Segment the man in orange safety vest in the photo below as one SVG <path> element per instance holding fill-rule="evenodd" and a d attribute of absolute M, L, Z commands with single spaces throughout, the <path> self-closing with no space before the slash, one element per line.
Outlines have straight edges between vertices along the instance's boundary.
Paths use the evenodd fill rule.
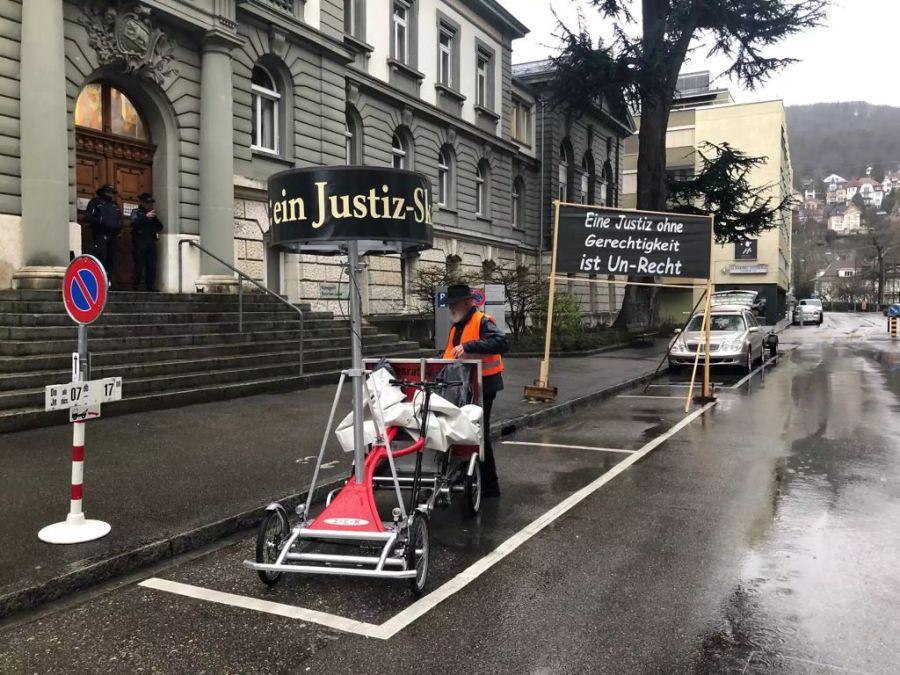
<path fill-rule="evenodd" d="M 480 311 L 475 304 L 473 293 L 467 284 L 455 284 L 448 287 L 447 300 L 452 323 L 443 359 L 480 359 L 482 363 L 482 377 L 483 431 L 485 455 L 482 476 L 482 494 L 486 497 L 499 497 L 500 492 L 490 435 L 490 421 L 492 406 L 498 392 L 503 389 L 502 373 L 504 369 L 502 355 L 508 352 L 508 343 L 505 334 L 498 328 L 494 319 Z"/>

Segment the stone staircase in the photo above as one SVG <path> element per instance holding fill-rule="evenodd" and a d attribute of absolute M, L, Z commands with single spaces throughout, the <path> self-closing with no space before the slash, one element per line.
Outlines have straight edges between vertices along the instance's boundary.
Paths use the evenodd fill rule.
<path fill-rule="evenodd" d="M 92 357 L 92 379 L 115 376 L 123 377 L 123 401 L 103 405 L 103 416 L 158 409 L 261 393 L 283 391 L 337 381 L 337 372 L 350 364 L 350 323 L 327 312 L 312 312 L 304 305 L 304 375 L 299 375 L 300 330 L 297 313 L 276 299 L 257 293 L 244 294 L 244 331 L 238 331 L 238 300 L 236 295 L 111 292 L 104 315 L 89 327 L 89 347 Z M 71 381 L 71 355 L 76 349 L 77 328 L 64 311 L 60 291 L 0 290 L 0 433 L 68 422 L 67 412 L 44 412 L 44 386 Z M 374 356 L 419 355 L 418 344 L 401 341 L 397 335 L 378 334 L 374 327 L 363 328 L 363 354 Z"/>

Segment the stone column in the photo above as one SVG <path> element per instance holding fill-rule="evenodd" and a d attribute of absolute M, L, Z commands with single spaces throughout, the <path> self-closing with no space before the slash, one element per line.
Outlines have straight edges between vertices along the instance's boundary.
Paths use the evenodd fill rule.
<path fill-rule="evenodd" d="M 20 288 L 47 288 L 60 287 L 69 256 L 69 179 L 63 13 L 63 0 L 30 0 L 22 3 L 20 86 L 20 114 L 22 233 L 22 260 L 25 266 L 13 273 L 14 284 Z"/>
<path fill-rule="evenodd" d="M 234 210 L 233 109 L 231 51 L 237 43 L 234 37 L 218 33 L 210 33 L 205 36 L 202 51 L 201 73 L 199 191 L 200 245 L 223 260 L 234 265 Z M 196 283 L 197 291 L 214 292 L 236 292 L 237 282 L 232 271 L 206 255 L 200 255 L 200 276 Z"/>

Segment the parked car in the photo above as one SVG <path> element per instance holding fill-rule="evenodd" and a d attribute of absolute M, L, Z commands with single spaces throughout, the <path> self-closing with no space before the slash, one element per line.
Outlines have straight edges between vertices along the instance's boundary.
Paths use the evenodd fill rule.
<path fill-rule="evenodd" d="M 730 305 L 738 305 L 747 307 L 758 316 L 763 316 L 765 313 L 766 302 L 765 298 L 761 296 L 759 292 L 750 290 L 728 290 L 724 291 L 716 291 L 711 295 L 711 306 Z"/>
<path fill-rule="evenodd" d="M 802 299 L 795 308 L 792 319 L 793 325 L 810 324 L 821 325 L 823 321 L 823 310 L 821 300 L 815 299 Z"/>
<path fill-rule="evenodd" d="M 711 334 L 710 347 L 710 361 L 712 365 L 725 365 L 740 366 L 750 372 L 756 363 L 764 359 L 766 349 L 771 348 L 754 314 L 744 305 L 723 305 L 712 307 L 710 321 Z M 676 369 L 682 366 L 693 364 L 699 344 L 703 356 L 706 336 L 703 330 L 703 312 L 693 315 L 684 331 L 677 334 L 672 342 L 668 359 L 670 368 Z"/>

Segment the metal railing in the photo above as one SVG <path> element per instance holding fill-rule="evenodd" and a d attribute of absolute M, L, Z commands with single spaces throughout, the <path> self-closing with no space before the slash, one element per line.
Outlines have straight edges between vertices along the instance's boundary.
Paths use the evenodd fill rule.
<path fill-rule="evenodd" d="M 304 349 L 303 345 L 304 331 L 304 315 L 302 309 L 264 286 L 234 266 L 204 248 L 194 240 L 183 239 L 179 241 L 178 252 L 178 284 L 179 292 L 183 292 L 182 249 L 183 243 L 194 247 L 238 275 L 238 331 L 243 334 L 243 293 L 244 287 L 243 280 L 247 281 L 260 290 L 273 297 L 297 312 L 300 323 L 299 362 L 299 373 L 302 377 L 304 370 Z"/>

